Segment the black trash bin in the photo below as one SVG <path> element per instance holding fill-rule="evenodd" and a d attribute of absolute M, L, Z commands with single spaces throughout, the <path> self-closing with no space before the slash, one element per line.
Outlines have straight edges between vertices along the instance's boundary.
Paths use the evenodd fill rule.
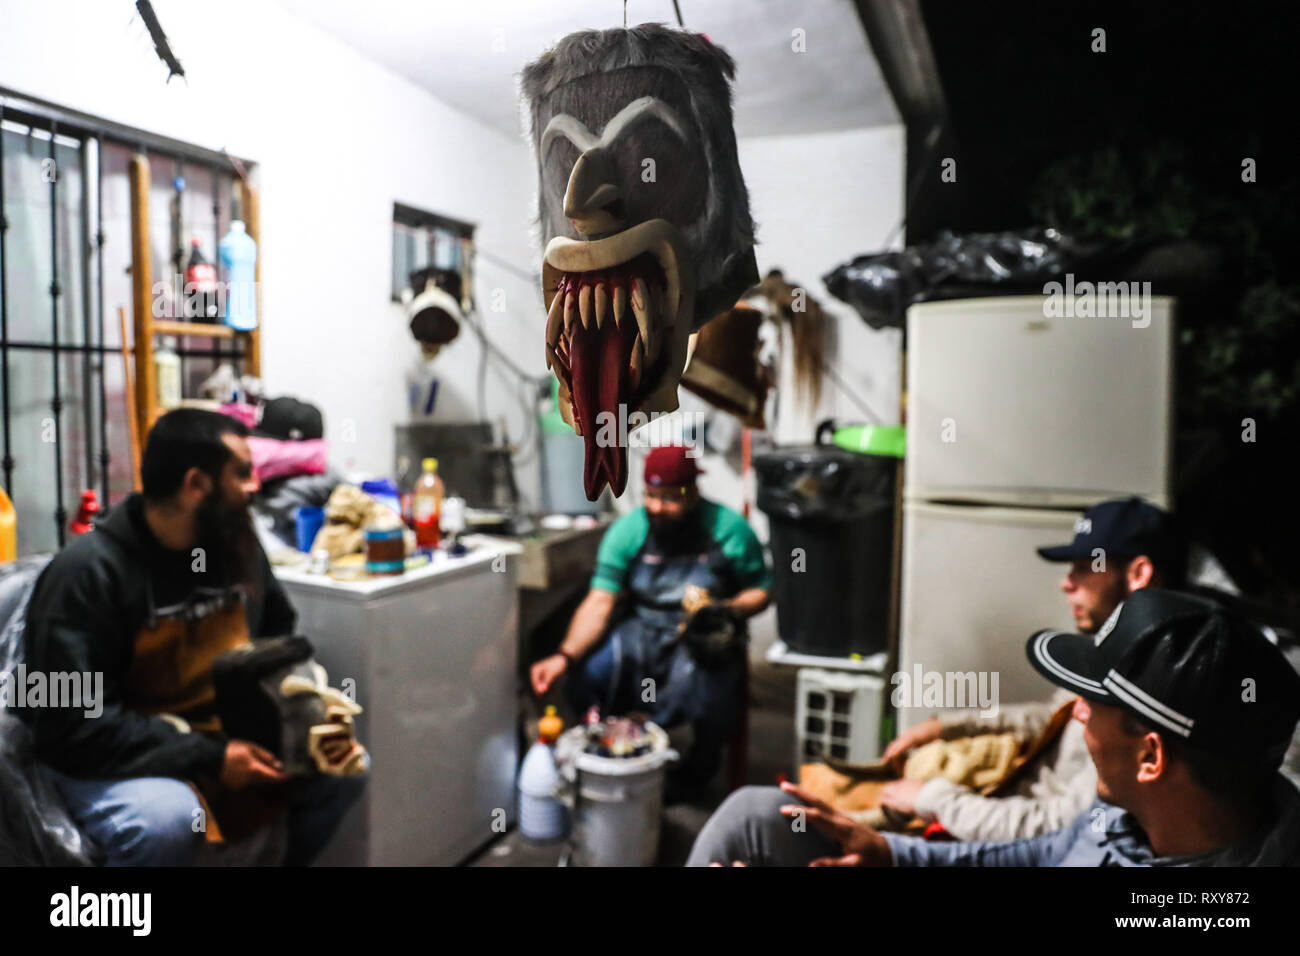
<path fill-rule="evenodd" d="M 869 655 L 886 649 L 897 458 L 853 452 L 821 444 L 785 447 L 755 456 L 758 507 L 768 515 L 774 568 L 774 593 L 780 638 L 792 651 L 823 656 Z"/>

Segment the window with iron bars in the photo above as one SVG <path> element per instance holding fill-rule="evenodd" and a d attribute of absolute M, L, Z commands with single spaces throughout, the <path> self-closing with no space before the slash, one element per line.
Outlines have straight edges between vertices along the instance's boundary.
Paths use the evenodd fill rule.
<path fill-rule="evenodd" d="M 392 301 L 401 302 L 405 293 L 417 294 L 421 289 L 411 289 L 412 274 L 425 269 L 449 270 L 459 275 L 464 297 L 467 301 L 472 299 L 474 254 L 473 225 L 444 216 L 426 212 L 400 203 L 395 203 L 393 216 Z"/>
<path fill-rule="evenodd" d="M 17 511 L 18 554 L 56 551 L 64 545 L 83 490 L 94 489 L 103 508 L 117 502 L 133 490 L 119 306 L 131 314 L 131 248 L 128 164 L 132 153 L 145 152 L 151 164 L 150 249 L 155 287 L 179 288 L 193 237 L 209 262 L 216 262 L 216 244 L 229 228 L 237 178 L 230 157 L 0 90 L 0 478 Z M 224 361 L 242 372 L 243 356 L 238 341 L 182 336 L 178 342 L 185 395 L 195 395 L 198 385 Z M 160 303 L 161 307 L 182 311 L 178 303 Z"/>

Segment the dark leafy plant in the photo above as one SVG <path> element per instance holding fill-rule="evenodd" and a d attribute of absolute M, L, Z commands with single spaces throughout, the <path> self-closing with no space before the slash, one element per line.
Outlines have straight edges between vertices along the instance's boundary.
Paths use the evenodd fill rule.
<path fill-rule="evenodd" d="M 1231 261 L 1221 298 L 1227 308 L 1199 315 L 1193 308 L 1184 313 L 1197 318 L 1183 326 L 1179 339 L 1179 411 L 1184 423 L 1220 422 L 1242 414 L 1273 420 L 1294 417 L 1300 409 L 1300 284 L 1290 280 L 1300 229 L 1296 218 L 1298 185 L 1293 178 L 1245 185 L 1236 169 L 1215 168 L 1211 176 L 1198 170 L 1186 145 L 1162 139 L 1143 144 L 1138 136 L 1132 141 L 1062 158 L 1044 169 L 1031 191 L 1031 208 L 1037 220 L 1083 240 L 1100 240 L 1137 245 L 1163 240 L 1193 239 L 1215 244 Z M 1246 143 L 1247 156 L 1255 145 Z"/>

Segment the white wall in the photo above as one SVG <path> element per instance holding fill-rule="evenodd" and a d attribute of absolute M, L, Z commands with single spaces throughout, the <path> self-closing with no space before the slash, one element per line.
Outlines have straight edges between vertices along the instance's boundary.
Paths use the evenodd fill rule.
<path fill-rule="evenodd" d="M 132 3 L 86 0 L 33 3 L 1 0 L 0 86 L 87 113 L 255 160 L 262 195 L 263 373 L 272 394 L 294 394 L 322 406 L 333 463 L 342 468 L 386 472 L 393 466 L 393 423 L 408 420 L 404 371 L 418 353 L 399 307 L 390 302 L 392 204 L 397 201 L 476 223 L 478 248 L 530 272 L 539 260 L 529 232 L 535 172 L 529 153 L 520 138 L 502 136 L 272 4 L 238 0 L 215 4 L 155 0 L 154 6 L 188 77 L 165 84 L 166 68 L 156 57 Z M 543 374 L 540 295 L 535 285 L 483 258 L 478 261 L 476 297 L 485 306 L 499 288 L 505 312 L 484 311 L 487 333 L 531 373 Z M 468 329 L 440 357 L 439 417 L 476 418 L 475 378 L 480 347 Z M 505 416 L 514 439 L 525 431 L 518 404 L 495 371 L 489 381 L 488 417 Z M 520 477 L 525 494 L 536 496 L 535 465 Z"/>
<path fill-rule="evenodd" d="M 530 150 L 521 137 L 504 137 L 273 4 L 234 0 L 218 5 L 156 0 L 154 6 L 188 76 L 168 83 L 131 3 L 82 0 L 35 3 L 0 0 L 0 86 L 102 117 L 256 160 L 262 194 L 263 372 L 271 393 L 297 395 L 323 407 L 332 461 L 339 468 L 386 472 L 393 466 L 392 424 L 409 420 L 404 374 L 418 353 L 399 307 L 390 302 L 392 203 L 397 201 L 476 223 L 479 250 L 476 294 L 489 336 L 531 375 L 545 372 L 540 336 L 544 319 L 537 284 L 492 261 L 499 258 L 530 274 L 541 265 L 531 230 L 536 172 Z M 758 230 L 759 275 L 779 266 L 789 281 L 805 286 L 835 321 L 834 366 L 887 424 L 898 420 L 898 332 L 875 332 L 824 290 L 819 276 L 858 253 L 879 249 L 903 214 L 905 141 L 901 126 L 741 140 L 738 147 Z M 434 366 L 441 379 L 436 418 L 478 419 L 476 386 L 479 346 L 471 330 L 465 329 Z M 863 422 L 865 413 L 827 382 L 819 410 L 798 410 L 788 395 L 772 431 L 782 443 L 808 442 L 820 417 Z M 528 431 L 512 381 L 490 364 L 487 412 L 493 423 L 504 416 L 513 439 Z M 705 493 L 738 509 L 743 498 L 736 470 L 720 460 L 706 463 Z M 538 485 L 536 460 L 519 470 L 520 489 L 535 503 Z M 635 457 L 627 504 L 639 498 L 639 466 Z M 505 311 L 490 312 L 495 291 Z M 683 408 L 699 407 L 683 392 Z"/>
<path fill-rule="evenodd" d="M 837 347 L 831 363 L 856 395 L 888 425 L 898 422 L 900 332 L 874 332 L 850 306 L 829 295 L 820 277 L 856 255 L 880 250 L 904 214 L 905 132 L 901 125 L 820 134 L 740 140 L 739 151 L 758 231 L 757 256 L 760 276 L 772 268 L 781 268 L 787 281 L 802 287 L 831 315 Z M 778 442 L 807 442 L 817 419 L 833 416 L 843 421 L 864 421 L 867 414 L 829 381 L 824 386 L 819 411 L 795 410 L 792 398 L 782 404 L 782 416 L 773 431 Z"/>
<path fill-rule="evenodd" d="M 851 307 L 829 295 L 820 277 L 856 255 L 880 250 L 903 216 L 905 188 L 905 131 L 900 125 L 820 134 L 742 139 L 737 143 L 759 237 L 756 252 L 760 277 L 773 268 L 780 268 L 788 282 L 804 288 L 831 317 L 835 342 L 829 363 L 883 424 L 899 423 L 900 358 L 901 333 L 896 330 L 876 331 L 868 327 Z M 871 421 L 862 408 L 829 381 L 824 382 L 819 407 L 809 410 L 794 400 L 789 352 L 779 380 L 787 384 L 777 419 L 768 423 L 772 436 L 781 444 L 810 444 L 816 422 L 830 416 L 844 424 Z M 739 510 L 744 497 L 736 469 L 716 455 L 705 455 L 701 488 L 705 495 Z M 753 512 L 761 534 L 765 524 L 760 513 Z"/>

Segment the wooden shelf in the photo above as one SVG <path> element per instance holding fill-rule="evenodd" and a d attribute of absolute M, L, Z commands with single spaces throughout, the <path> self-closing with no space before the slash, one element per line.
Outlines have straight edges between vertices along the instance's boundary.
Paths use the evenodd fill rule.
<path fill-rule="evenodd" d="M 149 238 L 149 202 L 152 179 L 148 157 L 135 153 L 129 162 L 132 267 L 132 287 L 134 384 L 134 411 L 142 443 L 152 424 L 163 410 L 158 404 L 153 341 L 156 334 L 232 339 L 239 337 L 244 341 L 242 372 L 260 377 L 261 275 L 261 259 L 260 254 L 255 268 L 258 326 L 246 333 L 220 324 L 154 320 L 152 312 L 151 252 Z M 258 192 L 246 178 L 238 183 L 246 232 L 255 242 L 259 241 L 260 209 Z"/>
<path fill-rule="evenodd" d="M 154 320 L 151 324 L 152 333 L 157 334 L 219 338 L 232 338 L 237 334 L 237 330 L 224 325 L 205 323 Z"/>

